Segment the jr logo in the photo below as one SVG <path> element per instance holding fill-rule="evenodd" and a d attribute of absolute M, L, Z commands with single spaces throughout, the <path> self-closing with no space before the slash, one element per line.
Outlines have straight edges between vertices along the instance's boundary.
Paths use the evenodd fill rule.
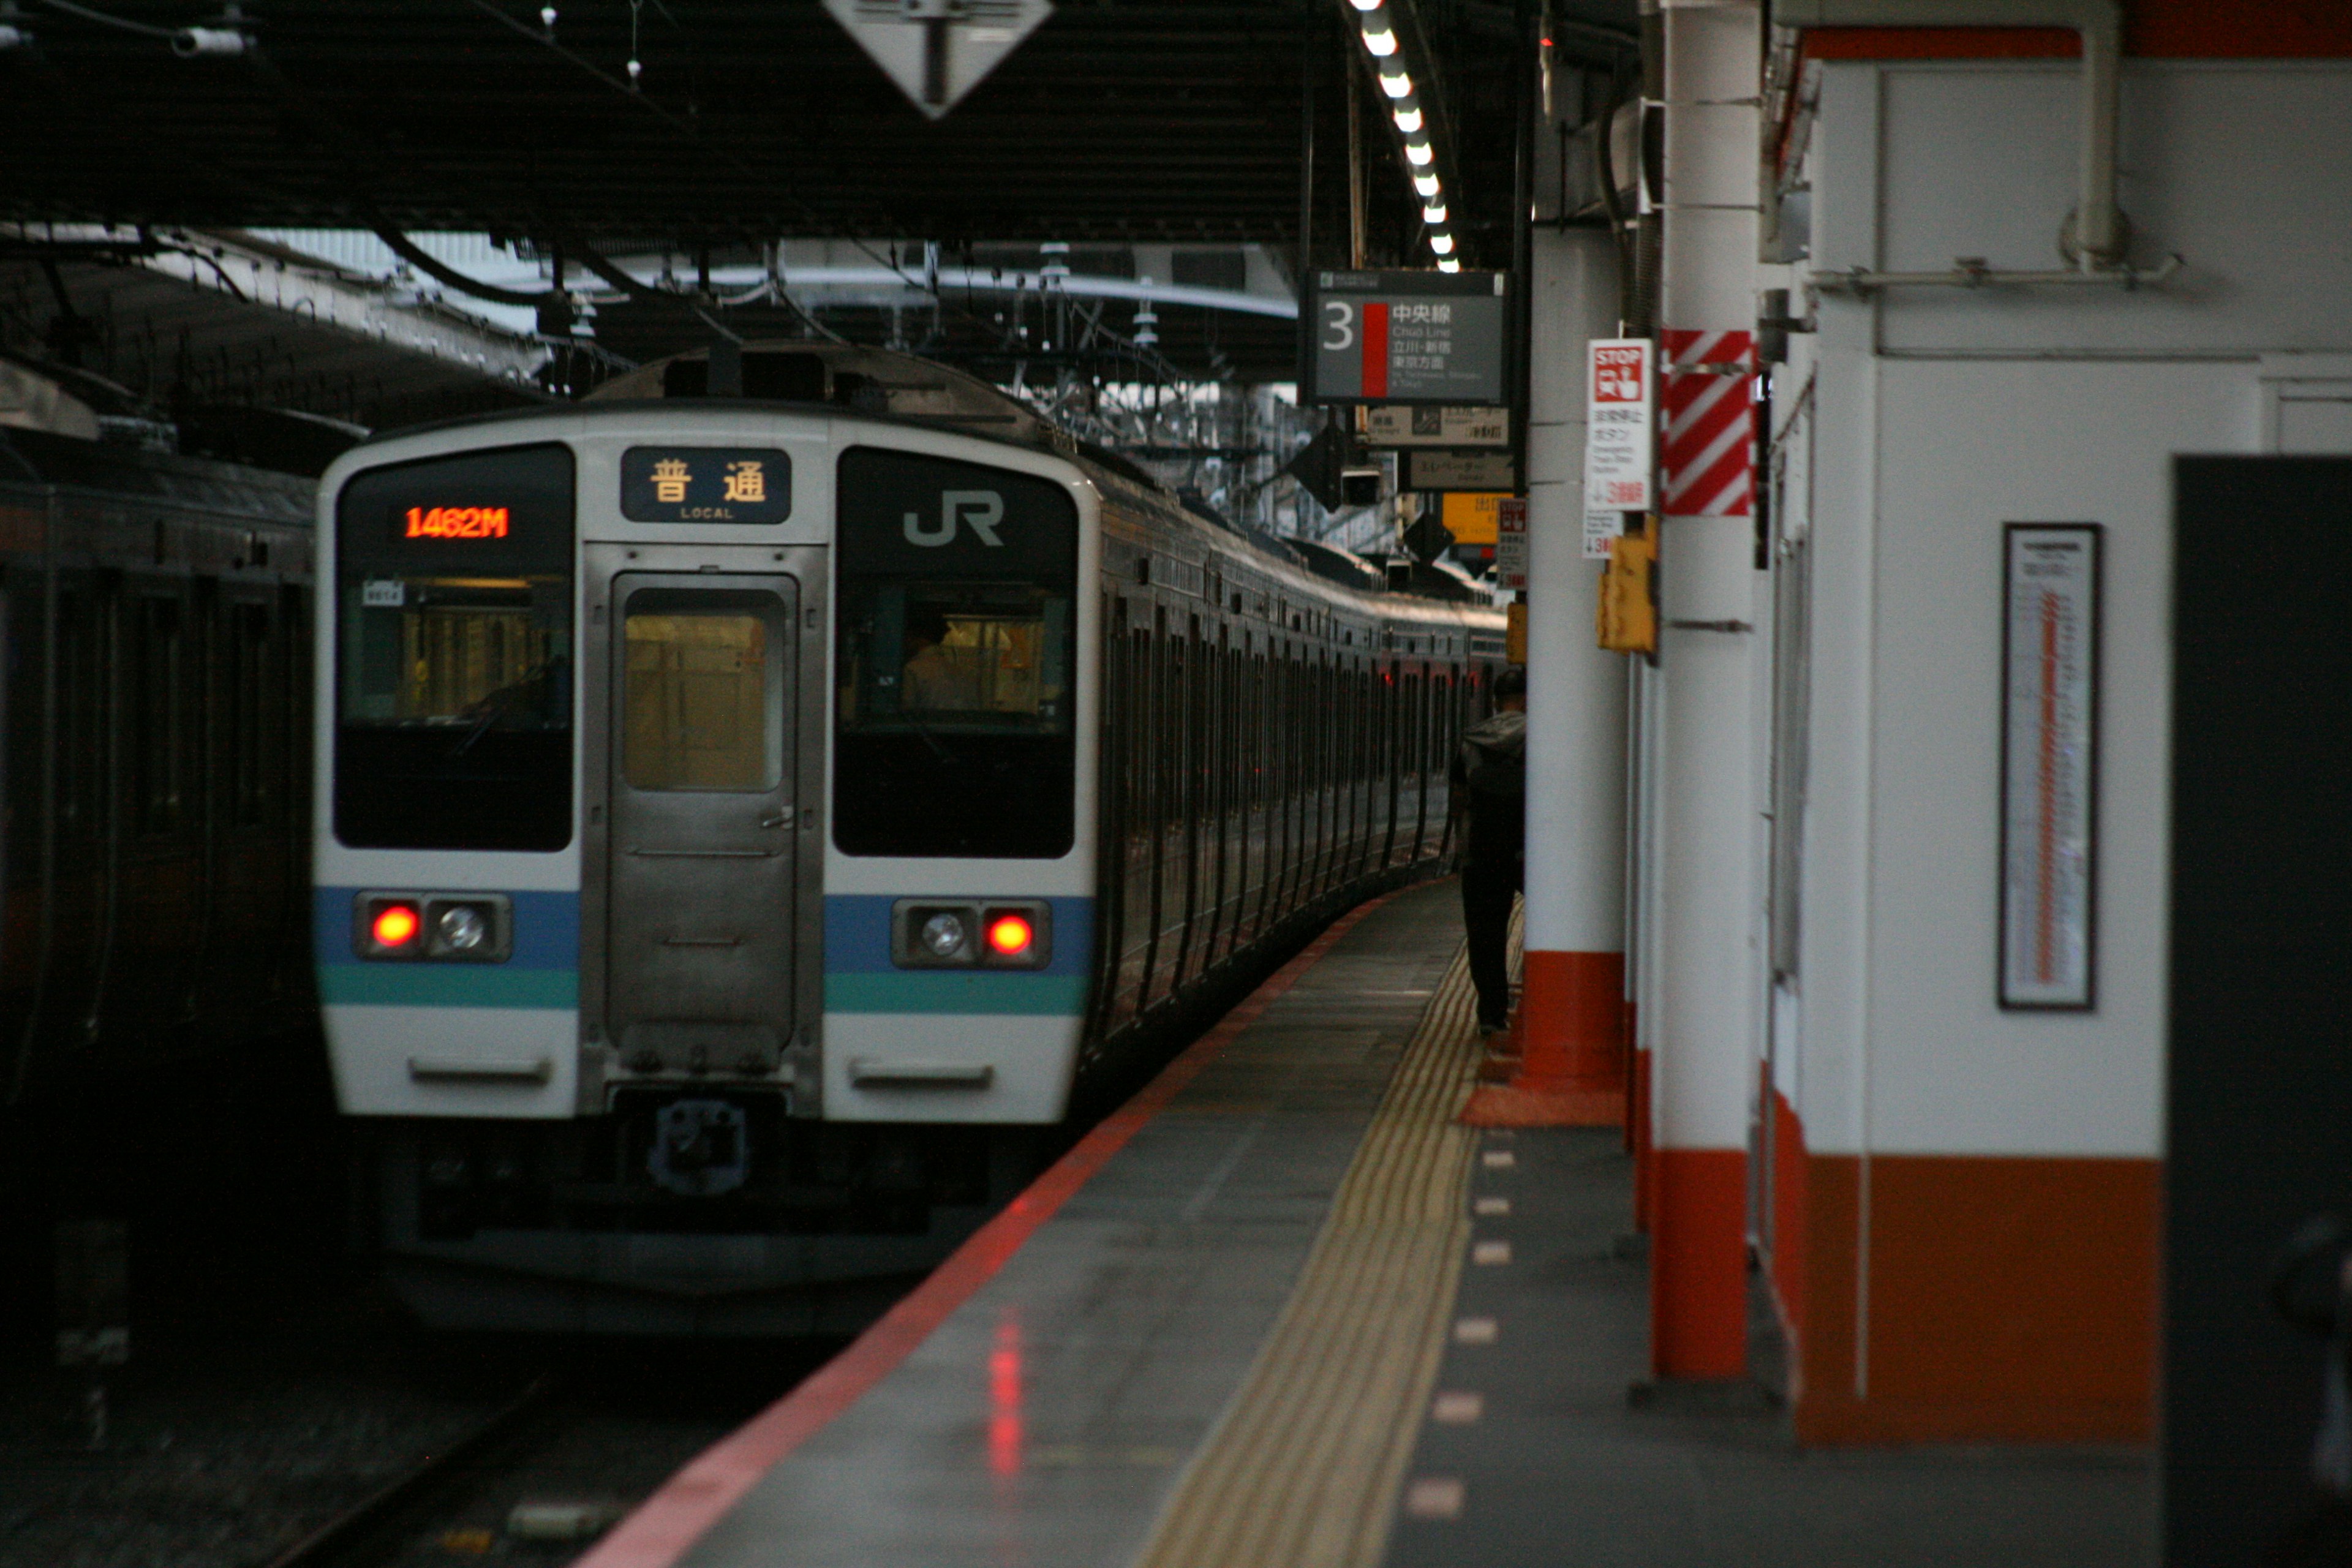
<path fill-rule="evenodd" d="M 946 490 L 940 496 L 940 515 L 937 524 L 926 524 L 917 511 L 904 513 L 903 535 L 909 543 L 923 547 L 940 547 L 953 542 L 960 523 L 969 527 L 987 547 L 1003 547 L 996 531 L 1004 515 L 1001 493 L 992 490 Z"/>

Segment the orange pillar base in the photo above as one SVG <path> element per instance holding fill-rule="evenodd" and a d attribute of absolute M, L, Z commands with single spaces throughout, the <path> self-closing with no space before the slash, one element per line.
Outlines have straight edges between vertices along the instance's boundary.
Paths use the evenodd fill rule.
<path fill-rule="evenodd" d="M 1747 1371 L 1746 1157 L 1742 1150 L 1662 1148 L 1655 1151 L 1651 1287 L 1652 1369 L 1656 1378 L 1727 1379 L 1743 1376 Z"/>
<path fill-rule="evenodd" d="M 1512 1026 L 1520 1047 L 1520 1068 L 1509 1084 L 1481 1086 L 1460 1120 L 1475 1126 L 1604 1126 L 1622 1123 L 1626 1113 L 1626 1088 L 1623 1072 L 1623 961 L 1622 953 L 1528 951 L 1524 955 L 1522 998 Z"/>

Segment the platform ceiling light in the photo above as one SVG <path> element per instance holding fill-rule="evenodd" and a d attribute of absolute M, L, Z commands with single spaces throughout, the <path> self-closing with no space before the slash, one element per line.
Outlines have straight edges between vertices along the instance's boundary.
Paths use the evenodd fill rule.
<path fill-rule="evenodd" d="M 1435 166 L 1437 161 L 1431 119 L 1418 100 L 1408 63 L 1413 56 L 1383 0 L 1350 0 L 1351 6 L 1360 16 L 1360 38 L 1371 60 L 1381 89 L 1391 103 L 1391 117 L 1399 135 L 1414 189 L 1424 204 L 1424 220 L 1433 229 L 1432 243 L 1439 257 L 1448 256 L 1455 247 L 1454 239 L 1443 229 L 1447 215 Z"/>

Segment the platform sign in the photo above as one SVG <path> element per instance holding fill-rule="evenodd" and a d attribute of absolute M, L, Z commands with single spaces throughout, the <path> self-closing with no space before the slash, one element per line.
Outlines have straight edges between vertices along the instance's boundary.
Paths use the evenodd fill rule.
<path fill-rule="evenodd" d="M 825 8 L 920 111 L 936 121 L 964 97 L 1052 13 L 1051 0 L 824 0 Z"/>
<path fill-rule="evenodd" d="M 2095 1005 L 2094 979 L 2100 526 L 2094 524 L 2011 524 L 2005 529 L 2000 1003 L 2003 1008 L 2088 1010 Z"/>
<path fill-rule="evenodd" d="M 1443 451 L 1409 449 L 1404 452 L 1407 471 L 1405 489 L 1418 492 L 1490 491 L 1515 488 L 1517 481 L 1516 467 L 1509 451 Z"/>
<path fill-rule="evenodd" d="M 1313 274 L 1307 304 L 1314 333 L 1304 377 L 1304 401 L 1323 404 L 1499 405 L 1507 402 L 1507 277 L 1500 272 L 1325 271 Z"/>
<path fill-rule="evenodd" d="M 1375 447 L 1500 447 L 1510 446 L 1510 414 L 1507 407 L 1471 405 L 1375 405 L 1365 409 L 1364 442 Z"/>
<path fill-rule="evenodd" d="M 1498 497 L 1496 510 L 1496 578 L 1498 585 L 1506 589 L 1524 591 L 1528 585 L 1528 500 L 1521 497 Z"/>
<path fill-rule="evenodd" d="M 1624 512 L 1588 508 L 1583 515 L 1582 559 L 1607 561 L 1612 557 L 1613 541 L 1623 534 Z"/>
<path fill-rule="evenodd" d="M 1655 380 L 1654 345 L 1646 339 L 1591 340 L 1588 352 L 1588 414 L 1585 475 L 1586 506 L 1594 510 L 1646 511 L 1654 506 Z"/>
<path fill-rule="evenodd" d="M 1459 545 L 1491 546 L 1497 542 L 1498 505 L 1509 497 L 1491 492 L 1453 492 L 1443 495 L 1439 515 L 1443 525 Z"/>

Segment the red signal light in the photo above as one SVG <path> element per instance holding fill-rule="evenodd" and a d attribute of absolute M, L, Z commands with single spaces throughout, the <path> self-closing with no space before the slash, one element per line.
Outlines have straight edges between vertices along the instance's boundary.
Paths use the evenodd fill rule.
<path fill-rule="evenodd" d="M 395 903 L 385 906 L 377 912 L 372 923 L 372 936 L 379 948 L 392 950 L 404 947 L 415 939 L 421 928 L 421 919 L 418 910 L 411 904 Z"/>
<path fill-rule="evenodd" d="M 986 930 L 986 939 L 992 951 L 1002 957 L 1015 957 L 1027 952 L 1034 940 L 1032 923 L 1024 917 L 1015 914 L 1003 914 L 991 921 Z"/>

